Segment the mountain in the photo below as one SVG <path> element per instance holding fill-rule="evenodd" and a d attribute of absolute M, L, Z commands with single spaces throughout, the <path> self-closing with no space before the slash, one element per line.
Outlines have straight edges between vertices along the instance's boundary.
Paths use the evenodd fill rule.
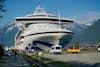
<path fill-rule="evenodd" d="M 2 28 L 1 24 L 0 26 L 0 30 Z"/>
<path fill-rule="evenodd" d="M 93 25 L 87 28 L 89 29 L 85 30 L 87 31 L 81 34 L 79 39 L 80 43 L 87 43 L 85 42 L 92 44 L 96 44 L 99 40 L 100 42 L 100 19 L 96 20 L 95 20 Z"/>
<path fill-rule="evenodd" d="M 72 31 L 74 33 L 73 36 L 72 40 L 71 41 L 68 45 L 72 45 L 80 41 L 79 40 L 80 35 L 86 31 L 90 25 L 82 24 L 80 24 L 76 22 L 72 23 L 74 24 L 68 25 L 68 29 Z"/>
<path fill-rule="evenodd" d="M 81 45 L 94 45 L 98 43 L 96 42 L 100 42 L 100 29 L 99 31 L 100 27 L 100 19 L 96 20 L 95 20 L 91 22 L 90 22 L 87 24 L 79 24 L 75 23 L 71 25 L 73 26 L 70 26 L 70 28 L 73 32 L 74 34 L 72 39 L 70 43 L 68 44 L 70 45 L 74 45 L 75 43 L 79 43 Z"/>
<path fill-rule="evenodd" d="M 8 24 L 2 27 L 0 31 L 0 44 L 1 44 L 5 45 L 10 46 L 14 45 L 14 39 L 16 34 L 18 30 L 17 25 L 16 27 L 15 23 L 11 23 L 9 24 Z"/>
<path fill-rule="evenodd" d="M 90 26 L 88 26 L 84 24 L 80 24 L 76 22 L 73 23 L 69 25 L 68 24 L 68 29 L 72 31 L 74 34 L 74 36 L 77 36 L 86 31 L 86 29 Z"/>

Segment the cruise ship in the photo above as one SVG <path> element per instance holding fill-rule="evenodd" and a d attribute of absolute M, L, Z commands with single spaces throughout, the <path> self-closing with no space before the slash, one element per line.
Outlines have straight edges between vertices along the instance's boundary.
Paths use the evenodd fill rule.
<path fill-rule="evenodd" d="M 72 31 L 71 31 L 66 28 L 67 26 L 68 25 L 74 22 L 72 21 L 74 20 L 63 18 L 60 17 L 60 14 L 59 14 L 56 16 L 52 14 L 48 14 L 44 9 L 39 6 L 37 8 L 36 6 L 35 12 L 32 14 L 27 15 L 22 17 L 16 17 L 16 21 L 15 21 L 17 25 L 18 23 L 19 27 L 20 25 L 18 33 L 16 34 L 15 43 L 15 47 L 16 49 L 20 49 L 25 50 L 28 45 L 32 45 L 33 48 L 36 49 L 48 51 L 49 50 L 51 46 L 56 45 L 60 45 L 64 48 L 69 42 L 72 38 L 73 34 Z"/>

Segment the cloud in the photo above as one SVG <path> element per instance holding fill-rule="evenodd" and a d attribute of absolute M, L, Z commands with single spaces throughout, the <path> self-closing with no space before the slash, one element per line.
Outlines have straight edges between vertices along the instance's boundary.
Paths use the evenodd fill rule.
<path fill-rule="evenodd" d="M 73 16 L 69 17 L 75 20 L 73 21 L 80 23 L 81 24 L 85 24 L 90 22 L 94 20 L 96 20 L 100 18 L 100 12 L 90 11 L 85 13 L 80 13 L 75 16 Z"/>

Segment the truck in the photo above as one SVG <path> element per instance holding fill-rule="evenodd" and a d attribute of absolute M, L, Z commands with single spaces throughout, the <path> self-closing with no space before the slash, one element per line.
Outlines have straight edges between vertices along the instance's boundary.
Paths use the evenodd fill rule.
<path fill-rule="evenodd" d="M 54 45 L 53 47 L 52 45 L 49 51 L 50 53 L 55 54 L 61 54 L 62 52 L 62 46 L 60 45 Z"/>
<path fill-rule="evenodd" d="M 80 47 L 78 46 L 74 46 L 70 47 L 66 47 L 68 48 L 64 50 L 65 52 L 70 53 L 79 53 L 80 51 Z"/>

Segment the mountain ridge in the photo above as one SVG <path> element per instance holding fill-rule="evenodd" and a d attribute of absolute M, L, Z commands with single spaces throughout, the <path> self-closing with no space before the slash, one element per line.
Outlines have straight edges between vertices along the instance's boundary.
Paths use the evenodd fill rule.
<path fill-rule="evenodd" d="M 96 20 L 94 24 L 87 29 L 86 32 L 85 32 L 79 36 L 82 38 L 80 38 L 80 42 L 90 42 L 94 44 L 99 41 L 100 41 L 100 19 Z"/>

